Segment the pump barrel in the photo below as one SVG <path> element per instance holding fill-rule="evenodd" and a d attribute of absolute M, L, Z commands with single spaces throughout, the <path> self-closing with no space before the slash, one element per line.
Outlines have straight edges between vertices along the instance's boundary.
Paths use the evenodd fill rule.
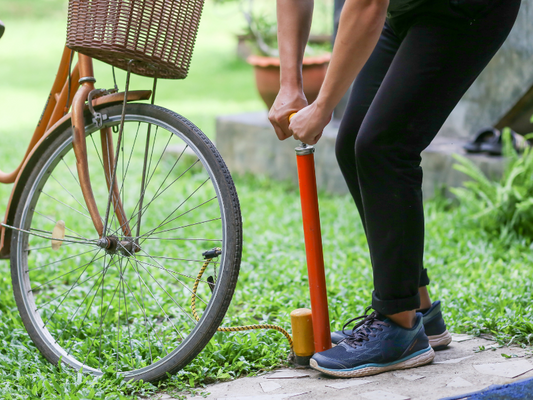
<path fill-rule="evenodd" d="M 301 145 L 303 146 L 296 148 L 299 186 L 302 209 L 303 224 L 309 282 L 315 352 L 320 352 L 331 348 L 331 337 L 324 266 L 321 231 L 314 160 L 314 147 Z"/>

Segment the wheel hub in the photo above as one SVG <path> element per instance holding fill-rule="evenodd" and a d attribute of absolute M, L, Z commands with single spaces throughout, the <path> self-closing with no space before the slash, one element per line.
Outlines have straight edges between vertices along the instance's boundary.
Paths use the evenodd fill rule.
<path fill-rule="evenodd" d="M 109 254 L 115 254 L 119 252 L 124 256 L 128 257 L 133 255 L 141 250 L 140 246 L 131 238 L 123 238 L 126 240 L 121 240 L 116 236 L 112 235 L 98 239 L 97 245 L 105 250 Z"/>

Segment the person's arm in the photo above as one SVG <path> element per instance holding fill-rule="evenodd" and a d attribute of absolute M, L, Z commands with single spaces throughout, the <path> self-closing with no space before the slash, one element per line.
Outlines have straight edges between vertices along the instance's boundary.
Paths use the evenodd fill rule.
<path fill-rule="evenodd" d="M 305 47 L 308 40 L 312 18 L 314 0 L 277 0 L 278 44 L 280 56 L 281 72 L 280 91 L 269 113 L 269 117 L 279 139 L 283 140 L 293 135 L 288 128 L 289 122 L 287 117 L 308 105 L 307 101 L 303 92 L 302 69 L 302 63 Z"/>
<path fill-rule="evenodd" d="M 323 130 L 331 118 L 332 112 L 364 65 L 370 56 L 381 34 L 386 16 L 389 0 L 346 0 L 342 11 L 337 35 L 330 64 L 327 71 L 325 79 L 318 96 L 314 103 L 298 112 L 291 120 L 289 128 L 295 138 L 307 144 L 314 144 L 320 139 Z"/>

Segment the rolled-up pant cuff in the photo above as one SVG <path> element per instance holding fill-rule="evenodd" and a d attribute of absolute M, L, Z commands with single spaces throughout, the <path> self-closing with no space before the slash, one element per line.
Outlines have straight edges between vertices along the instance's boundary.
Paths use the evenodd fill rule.
<path fill-rule="evenodd" d="M 418 293 L 411 297 L 399 299 L 389 300 L 382 300 L 377 297 L 374 290 L 372 296 L 372 308 L 380 313 L 384 315 L 388 315 L 411 310 L 415 310 L 420 308 L 420 298 Z"/>
<path fill-rule="evenodd" d="M 419 287 L 423 287 L 429 285 L 430 281 L 429 277 L 428 276 L 427 269 L 424 268 L 421 273 L 419 283 Z"/>

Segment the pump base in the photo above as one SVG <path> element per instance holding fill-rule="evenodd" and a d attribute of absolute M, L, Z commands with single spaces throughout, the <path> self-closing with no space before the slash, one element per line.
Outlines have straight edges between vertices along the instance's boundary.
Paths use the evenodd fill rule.
<path fill-rule="evenodd" d="M 309 367 L 311 356 L 302 356 L 294 355 L 293 363 L 297 366 L 300 367 Z"/>

